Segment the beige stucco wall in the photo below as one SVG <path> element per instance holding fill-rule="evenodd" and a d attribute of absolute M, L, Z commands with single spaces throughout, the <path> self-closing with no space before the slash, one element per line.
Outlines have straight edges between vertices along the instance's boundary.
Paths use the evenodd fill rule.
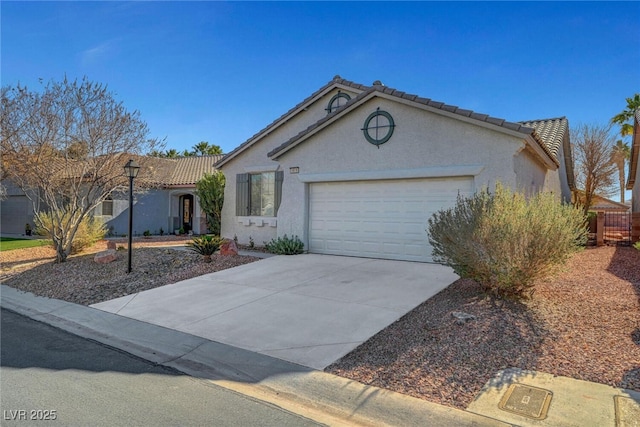
<path fill-rule="evenodd" d="M 340 91 L 348 94 L 353 98 L 357 96 L 356 92 L 341 88 L 336 88 L 308 106 L 294 117 L 264 136 L 254 145 L 247 149 L 239 156 L 231 160 L 221 168 L 226 177 L 225 200 L 222 212 L 222 227 L 221 236 L 229 238 L 237 236 L 239 244 L 248 244 L 250 235 L 257 246 L 261 246 L 278 235 L 277 229 L 279 218 L 267 217 L 235 217 L 236 175 L 243 173 L 253 173 L 282 170 L 278 162 L 271 161 L 266 154 L 328 114 L 325 110 L 330 99 Z"/>
<path fill-rule="evenodd" d="M 546 189 L 547 184 L 553 188 L 552 177 L 551 175 L 547 181 L 547 169 L 529 150 L 523 150 L 514 156 L 514 170 L 516 173 L 516 189 L 523 192 L 528 196 L 535 194 Z M 559 184 L 555 186 L 559 187 Z"/>
<path fill-rule="evenodd" d="M 285 173 L 282 202 L 278 219 L 278 234 L 298 234 L 306 243 L 308 236 L 308 180 L 349 180 L 364 177 L 368 179 L 383 179 L 409 177 L 454 176 L 473 172 L 476 190 L 486 187 L 493 188 L 497 180 L 514 188 L 517 184 L 518 175 L 514 172 L 516 154 L 524 148 L 524 142 L 518 138 L 388 100 L 375 98 L 285 154 L 279 160 Z M 378 148 L 365 140 L 361 129 L 366 119 L 378 106 L 393 116 L 396 127 L 390 140 Z M 299 174 L 289 174 L 290 167 L 299 167 Z M 544 173 L 541 178 L 544 185 Z"/>
<path fill-rule="evenodd" d="M 308 193 L 310 182 L 370 179 L 419 178 L 455 176 L 473 176 L 475 190 L 495 187 L 497 180 L 514 189 L 525 189 L 529 192 L 547 189 L 561 194 L 561 185 L 557 170 L 549 172 L 535 154 L 526 149 L 525 141 L 521 135 L 513 135 L 425 110 L 419 106 L 405 104 L 390 99 L 375 97 L 346 114 L 278 158 L 277 162 L 267 159 L 267 153 L 286 141 L 294 129 L 304 129 L 327 114 L 324 110 L 331 94 L 297 118 L 272 134 L 223 167 L 227 180 L 222 222 L 223 236 L 232 238 L 236 234 L 240 243 L 246 243 L 250 234 L 257 245 L 283 234 L 299 236 L 308 245 Z M 235 177 L 236 173 L 257 172 L 256 166 L 284 171 L 282 201 L 276 221 L 266 222 L 264 218 L 235 217 Z M 396 125 L 392 138 L 378 148 L 366 140 L 361 129 L 367 117 L 379 107 L 392 115 Z M 255 219 L 264 222 L 260 226 L 251 222 Z M 298 168 L 299 173 L 291 173 L 290 168 Z"/>

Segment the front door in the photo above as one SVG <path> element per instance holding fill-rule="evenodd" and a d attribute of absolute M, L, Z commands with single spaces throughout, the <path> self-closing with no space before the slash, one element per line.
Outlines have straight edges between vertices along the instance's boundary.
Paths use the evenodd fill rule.
<path fill-rule="evenodd" d="M 181 210 L 182 226 L 185 232 L 191 231 L 193 227 L 192 221 L 193 217 L 193 195 L 186 195 L 181 197 Z"/>

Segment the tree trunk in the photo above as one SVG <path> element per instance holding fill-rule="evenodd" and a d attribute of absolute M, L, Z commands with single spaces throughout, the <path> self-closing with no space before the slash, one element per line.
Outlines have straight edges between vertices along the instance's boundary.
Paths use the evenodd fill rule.
<path fill-rule="evenodd" d="M 54 241 L 54 245 L 56 250 L 56 263 L 60 263 L 65 262 L 67 257 L 67 253 L 65 250 L 64 245 L 60 242 L 58 242 Z"/>
<path fill-rule="evenodd" d="M 625 179 L 624 162 L 622 162 L 622 165 L 618 164 L 619 175 L 620 189 L 620 195 L 621 203 L 625 203 Z"/>

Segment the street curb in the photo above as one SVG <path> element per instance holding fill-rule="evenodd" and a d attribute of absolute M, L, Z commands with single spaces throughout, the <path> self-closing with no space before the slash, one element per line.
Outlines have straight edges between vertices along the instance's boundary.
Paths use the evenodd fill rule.
<path fill-rule="evenodd" d="M 37 296 L 0 285 L 0 306 L 4 308 L 80 336 L 114 347 L 155 363 L 175 368 L 191 376 L 212 381 L 218 385 L 298 413 L 303 412 L 309 416 L 333 425 L 373 425 L 408 426 L 423 425 L 446 426 L 508 426 L 512 425 L 482 415 L 444 406 L 391 391 L 367 385 L 299 365 L 166 328 L 69 302 Z"/>

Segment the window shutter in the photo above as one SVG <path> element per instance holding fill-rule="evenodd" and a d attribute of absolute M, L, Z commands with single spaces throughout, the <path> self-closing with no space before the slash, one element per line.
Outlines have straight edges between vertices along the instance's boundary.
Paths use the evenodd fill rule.
<path fill-rule="evenodd" d="M 276 216 L 281 202 L 282 196 L 282 185 L 284 177 L 284 171 L 276 171 L 275 176 L 275 185 L 274 206 L 275 204 L 274 216 Z"/>
<path fill-rule="evenodd" d="M 241 174 L 236 174 L 236 216 L 245 216 L 249 215 L 249 173 L 245 173 Z"/>

